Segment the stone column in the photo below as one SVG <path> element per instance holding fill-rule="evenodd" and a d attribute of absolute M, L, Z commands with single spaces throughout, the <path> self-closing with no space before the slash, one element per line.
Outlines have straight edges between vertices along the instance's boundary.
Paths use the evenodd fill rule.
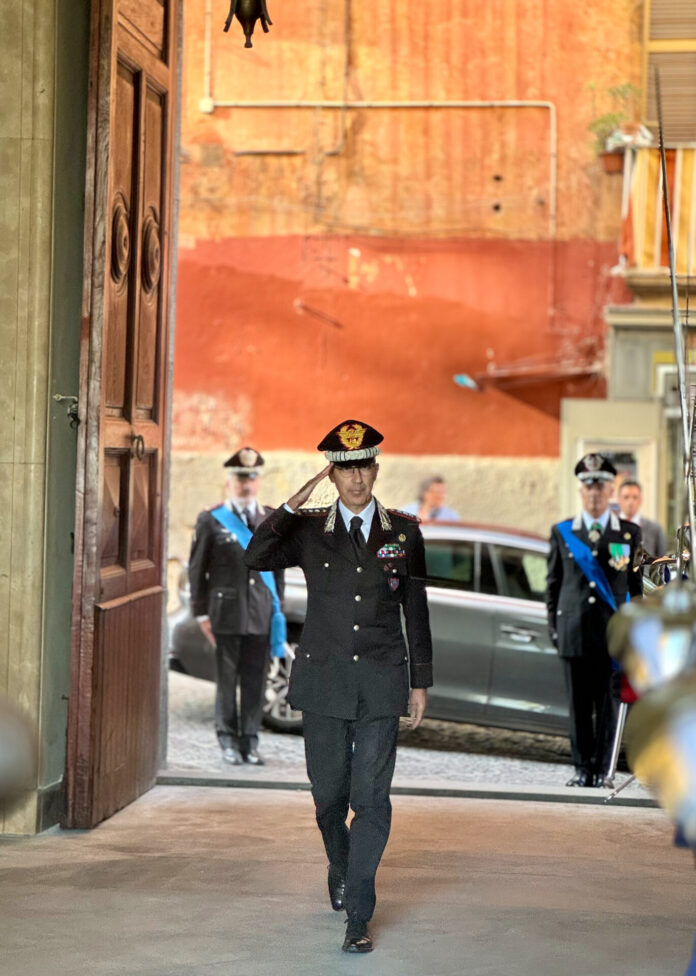
<path fill-rule="evenodd" d="M 0 0 L 0 171 L 3 185 L 0 200 L 0 691 L 22 707 L 36 727 L 38 741 L 40 720 L 46 447 L 50 321 L 53 188 L 55 0 Z M 7 833 L 33 833 L 37 825 L 37 792 L 32 793 L 23 806 L 0 821 L 0 831 Z"/>

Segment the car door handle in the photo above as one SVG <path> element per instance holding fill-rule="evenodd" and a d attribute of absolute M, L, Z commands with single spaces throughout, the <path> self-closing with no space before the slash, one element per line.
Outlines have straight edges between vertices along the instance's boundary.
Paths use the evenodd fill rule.
<path fill-rule="evenodd" d="M 519 628 L 509 625 L 502 625 L 500 629 L 503 634 L 510 637 L 511 640 L 522 643 L 531 643 L 536 636 L 535 632 Z"/>

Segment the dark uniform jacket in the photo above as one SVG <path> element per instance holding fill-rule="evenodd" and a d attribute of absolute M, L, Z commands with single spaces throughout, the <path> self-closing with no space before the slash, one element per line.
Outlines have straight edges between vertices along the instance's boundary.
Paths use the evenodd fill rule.
<path fill-rule="evenodd" d="M 599 595 L 596 586 L 587 579 L 576 563 L 559 531 L 558 526 L 554 525 L 551 532 L 546 594 L 549 628 L 552 640 L 563 658 L 589 657 L 607 651 L 606 626 L 614 611 Z M 621 519 L 612 512 L 609 521 L 598 542 L 591 543 L 581 515 L 573 519 L 572 532 L 594 552 L 614 595 L 617 609 L 625 602 L 627 592 L 633 597 L 642 595 L 642 573 L 633 569 L 633 560 L 641 539 L 639 526 Z M 612 555 L 609 544 L 620 544 L 627 547 L 626 554 L 618 559 Z"/>
<path fill-rule="evenodd" d="M 425 584 L 424 546 L 417 519 L 385 508 L 377 501 L 367 545 L 357 557 L 336 502 L 329 508 L 299 511 L 294 514 L 280 507 L 257 530 L 246 552 L 246 563 L 255 569 L 276 569 L 297 565 L 303 569 L 307 583 L 308 599 L 305 623 L 291 674 L 289 700 L 294 708 L 346 719 L 405 714 L 408 706 L 409 678 L 411 687 L 426 688 L 432 684 L 432 649 Z M 402 610 L 408 639 L 407 651 L 401 624 Z"/>
<path fill-rule="evenodd" d="M 258 572 L 250 571 L 244 560 L 244 551 L 234 532 L 230 532 L 217 521 L 209 511 L 202 511 L 198 517 L 191 549 L 188 570 L 192 612 L 194 616 L 209 615 L 213 632 L 222 635 L 269 635 L 273 607 L 271 594 Z M 257 527 L 275 510 L 257 506 Z M 283 571 L 275 574 L 280 599 L 283 595 Z"/>

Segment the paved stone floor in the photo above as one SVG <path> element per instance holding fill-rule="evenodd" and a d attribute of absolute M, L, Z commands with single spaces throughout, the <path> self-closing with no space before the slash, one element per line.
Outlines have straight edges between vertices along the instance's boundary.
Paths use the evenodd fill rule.
<path fill-rule="evenodd" d="M 354 976 L 556 976 L 684 976 L 696 921 L 696 877 L 691 856 L 672 847 L 670 825 L 659 810 L 408 796 L 395 797 L 392 835 L 378 875 L 378 907 L 373 924 L 376 952 L 362 958 L 340 952 L 344 928 L 341 915 L 330 910 L 325 888 L 326 866 L 308 795 L 295 791 L 176 787 L 158 787 L 91 832 L 49 832 L 33 839 L 0 842 L 0 976 Z"/>
<path fill-rule="evenodd" d="M 488 784 L 498 787 L 561 788 L 573 772 L 567 739 L 561 737 L 523 733 L 426 719 L 419 730 L 402 728 L 394 784 L 456 786 Z M 261 731 L 260 749 L 267 761 L 265 768 L 231 767 L 222 761 L 214 730 L 214 684 L 170 671 L 169 680 L 170 703 L 167 765 L 171 769 L 181 771 L 194 770 L 223 777 L 306 782 L 302 736 Z M 634 783 L 620 795 L 627 798 L 646 798 L 646 790 Z M 618 773 L 616 785 L 628 778 L 628 773 Z"/>

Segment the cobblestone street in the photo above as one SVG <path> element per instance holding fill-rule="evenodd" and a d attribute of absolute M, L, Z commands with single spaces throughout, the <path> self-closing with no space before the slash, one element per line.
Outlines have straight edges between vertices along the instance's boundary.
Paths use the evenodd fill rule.
<path fill-rule="evenodd" d="M 568 743 L 565 738 L 425 719 L 419 730 L 401 729 L 394 784 L 404 781 L 440 782 L 444 785 L 482 784 L 560 787 L 564 785 L 572 772 Z M 188 770 L 230 776 L 232 768 L 222 761 L 214 730 L 214 684 L 170 671 L 169 678 L 169 723 L 167 769 Z M 259 748 L 267 763 L 263 768 L 235 767 L 235 778 L 240 771 L 246 777 L 305 780 L 303 738 L 298 735 L 276 733 L 262 730 Z M 621 795 L 641 797 L 648 796 L 642 787 L 632 783 Z M 618 773 L 617 786 L 627 778 L 628 773 Z"/>

